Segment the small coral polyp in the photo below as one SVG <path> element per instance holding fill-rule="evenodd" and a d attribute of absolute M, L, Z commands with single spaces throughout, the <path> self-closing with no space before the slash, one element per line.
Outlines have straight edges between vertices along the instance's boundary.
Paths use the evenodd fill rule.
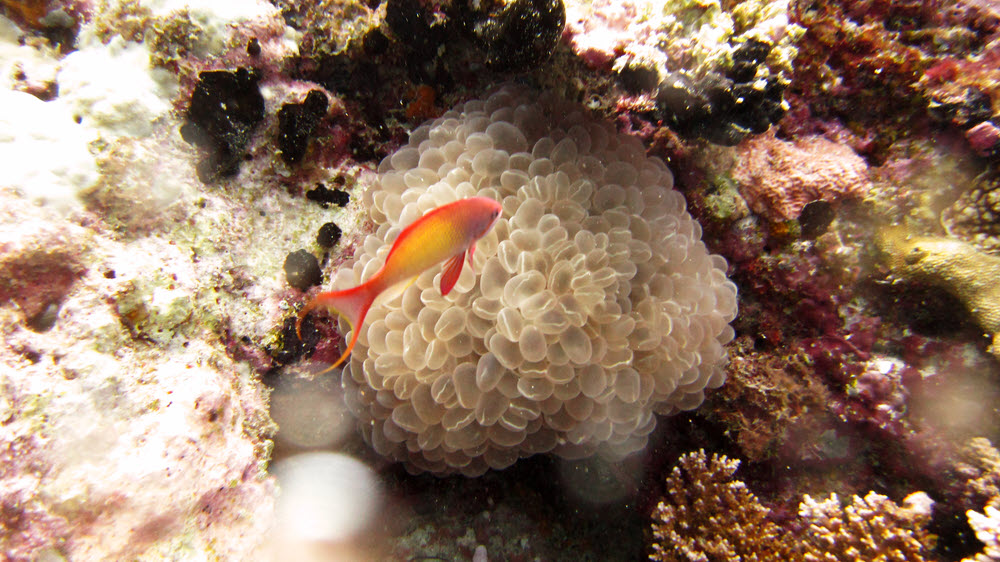
<path fill-rule="evenodd" d="M 494 229 L 477 244 L 473 271 L 465 267 L 454 290 L 445 298 L 439 290 L 440 268 L 429 269 L 398 295 L 373 305 L 342 378 L 348 404 L 377 452 L 405 463 L 410 471 L 475 475 L 510 466 L 519 458 L 549 451 L 573 459 L 599 452 L 616 459 L 644 447 L 656 422 L 654 414 L 694 409 L 702 403 L 705 390 L 724 383 L 723 365 L 737 307 L 736 286 L 725 277 L 726 260 L 708 252 L 666 165 L 647 156 L 640 141 L 616 132 L 612 124 L 590 117 L 584 108 L 553 97 L 507 86 L 485 100 L 470 101 L 413 131 L 408 144 L 380 163 L 378 184 L 365 195 L 378 230 L 364 241 L 353 266 L 339 270 L 333 284 L 336 289 L 356 285 L 379 269 L 399 231 L 429 210 L 460 198 L 483 195 L 500 201 L 505 212 Z"/>

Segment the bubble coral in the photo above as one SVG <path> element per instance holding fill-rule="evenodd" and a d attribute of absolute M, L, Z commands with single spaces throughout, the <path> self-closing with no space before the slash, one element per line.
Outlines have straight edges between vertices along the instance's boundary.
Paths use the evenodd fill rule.
<path fill-rule="evenodd" d="M 642 448 L 655 425 L 654 412 L 666 414 L 699 406 L 705 389 L 721 386 L 725 377 L 721 367 L 737 306 L 735 285 L 725 278 L 726 260 L 709 252 L 664 162 L 647 156 L 639 140 L 616 132 L 612 124 L 591 118 L 583 108 L 552 96 L 506 87 L 485 100 L 473 100 L 414 130 L 407 145 L 380 163 L 378 184 L 365 195 L 377 228 L 358 250 L 353 268 L 342 268 L 334 278 L 334 287 L 351 287 L 376 272 L 401 229 L 430 209 L 460 198 L 479 195 L 501 200 L 504 212 L 494 229 L 479 242 L 472 269 L 466 268 L 448 297 L 441 296 L 436 268 L 426 271 L 396 297 L 374 304 L 342 378 L 346 399 L 365 435 L 380 454 L 405 462 L 409 470 L 474 475 L 512 465 L 518 458 L 551 451 L 570 459 L 601 452 L 614 459 Z"/>

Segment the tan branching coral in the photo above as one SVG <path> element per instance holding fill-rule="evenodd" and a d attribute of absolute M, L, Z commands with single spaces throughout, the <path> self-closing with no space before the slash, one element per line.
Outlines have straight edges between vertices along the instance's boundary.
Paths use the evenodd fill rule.
<path fill-rule="evenodd" d="M 799 506 L 799 516 L 808 524 L 800 545 L 803 552 L 800 560 L 807 562 L 853 562 L 859 560 L 886 562 L 911 562 L 931 559 L 935 540 L 926 528 L 930 521 L 932 501 L 924 492 L 916 492 L 903 499 L 902 505 L 898 505 L 888 498 L 870 491 L 864 498 L 853 496 L 849 505 L 843 506 L 835 493 L 823 501 L 816 501 L 806 494 Z"/>
<path fill-rule="evenodd" d="M 733 479 L 733 475 L 741 462 L 718 455 L 707 457 L 703 450 L 683 455 L 668 477 L 665 498 L 657 506 L 654 512 L 652 560 L 666 562 L 785 560 L 794 560 L 795 544 L 791 535 L 767 519 L 770 512 L 747 488 L 743 482 Z"/>
<path fill-rule="evenodd" d="M 912 235 L 903 227 L 883 229 L 876 238 L 876 243 L 892 273 L 901 277 L 925 282 L 941 287 L 961 300 L 979 326 L 992 337 L 991 353 L 1000 357 L 1000 283 L 995 282 L 1000 276 L 1000 258 L 979 251 L 972 245 L 954 239 Z"/>
<path fill-rule="evenodd" d="M 993 562 L 1000 561 L 1000 498 L 1000 454 L 987 438 L 978 437 L 970 440 L 961 450 L 962 461 L 956 464 L 957 477 L 965 481 L 961 500 L 964 505 L 983 505 L 981 512 L 974 509 L 968 509 L 966 513 L 970 525 L 978 538 L 984 545 L 984 549 L 974 557 L 966 558 L 962 562 Z"/>
<path fill-rule="evenodd" d="M 819 502 L 806 495 L 798 508 L 799 521 L 784 528 L 770 520 L 770 511 L 740 482 L 732 477 L 740 462 L 718 455 L 706 456 L 703 450 L 684 455 L 668 477 L 666 495 L 654 512 L 652 560 L 675 562 L 737 562 L 775 560 L 791 562 L 853 562 L 859 560 L 889 562 L 917 562 L 931 559 L 935 539 L 926 531 L 932 502 L 926 494 L 918 492 L 904 498 L 902 506 L 872 491 L 863 498 L 854 496 L 848 506 L 842 506 L 835 494 Z"/>
<path fill-rule="evenodd" d="M 989 505 L 1000 508 L 1000 451 L 993 447 L 989 439 L 978 437 L 969 440 L 960 452 L 960 460 L 956 463 L 955 468 L 957 477 L 965 482 L 961 499 L 963 505 L 977 507 L 983 505 Z"/>
<path fill-rule="evenodd" d="M 643 447 L 656 422 L 653 414 L 697 408 L 705 390 L 723 384 L 724 345 L 734 337 L 729 322 L 736 314 L 736 288 L 725 276 L 726 260 L 708 252 L 680 194 L 672 189 L 672 175 L 660 160 L 647 157 L 639 140 L 617 133 L 611 123 L 591 119 L 583 108 L 557 99 L 507 88 L 482 101 L 472 101 L 413 131 L 408 145 L 381 163 L 379 184 L 367 195 L 377 230 L 360 247 L 353 268 L 339 270 L 333 286 L 347 288 L 375 273 L 401 229 L 432 208 L 465 196 L 488 196 L 502 202 L 504 213 L 494 229 L 478 243 L 472 269 L 466 267 L 450 295 L 442 297 L 436 268 L 429 269 L 399 295 L 374 305 L 342 377 L 348 402 L 376 450 L 417 470 L 478 475 L 490 468 L 505 468 L 523 456 L 552 451 L 571 458 L 600 451 L 616 458 Z"/>
<path fill-rule="evenodd" d="M 956 478 L 964 483 L 961 488 L 962 494 L 958 498 L 958 505 L 965 507 L 970 505 L 983 506 L 981 510 L 967 508 L 966 513 L 969 524 L 976 536 L 984 545 L 983 550 L 973 556 L 963 559 L 963 562 L 1000 562 L 1000 454 L 987 438 L 978 437 L 969 440 L 960 453 L 960 460 L 955 464 Z"/>
<path fill-rule="evenodd" d="M 988 505 L 982 513 L 972 510 L 967 511 L 968 520 L 977 537 L 984 545 L 984 549 L 973 557 L 963 559 L 963 562 L 997 562 L 1000 558 L 1000 510 Z"/>

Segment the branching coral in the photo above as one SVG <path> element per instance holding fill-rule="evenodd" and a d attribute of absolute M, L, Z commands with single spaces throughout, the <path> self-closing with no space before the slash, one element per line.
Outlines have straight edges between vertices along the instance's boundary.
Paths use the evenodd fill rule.
<path fill-rule="evenodd" d="M 791 536 L 767 519 L 769 512 L 747 488 L 744 483 L 732 478 L 740 462 L 717 454 L 708 459 L 703 450 L 683 455 L 667 479 L 667 490 L 664 500 L 659 503 L 654 512 L 652 560 L 666 562 L 764 560 L 769 556 L 777 560 L 794 560 L 795 544 Z"/>
<path fill-rule="evenodd" d="M 808 523 L 802 547 L 803 552 L 800 559 L 809 562 L 846 562 L 858 560 L 901 562 L 929 560 L 936 539 L 925 529 L 930 521 L 932 501 L 925 493 L 917 492 L 905 497 L 901 507 L 888 498 L 871 491 L 864 498 L 854 496 L 849 505 L 842 506 L 836 494 L 819 502 L 806 495 L 799 507 L 799 517 Z"/>
<path fill-rule="evenodd" d="M 974 506 L 983 506 L 981 512 L 974 509 L 966 509 L 965 513 L 976 536 L 984 545 L 984 549 L 974 557 L 967 558 L 962 562 L 993 562 L 1000 559 L 1000 511 L 996 508 L 1000 507 L 1000 454 L 986 438 L 972 438 L 961 451 L 962 461 L 956 464 L 957 476 L 964 482 L 958 504 L 963 507 Z"/>
<path fill-rule="evenodd" d="M 985 504 L 1000 508 L 1000 454 L 986 438 L 978 437 L 970 440 L 962 449 L 961 454 L 962 460 L 955 465 L 959 477 L 965 482 L 962 504 L 977 506 Z"/>
<path fill-rule="evenodd" d="M 338 271 L 334 286 L 351 286 L 375 273 L 401 229 L 432 208 L 464 196 L 483 195 L 501 201 L 505 213 L 493 230 L 478 243 L 473 271 L 465 268 L 453 292 L 443 298 L 433 268 L 417 278 L 399 297 L 373 305 L 343 378 L 348 404 L 359 417 L 364 434 L 381 454 L 407 462 L 411 469 L 477 475 L 490 468 L 504 468 L 524 456 L 551 451 L 573 458 L 600 450 L 616 458 L 643 447 L 655 423 L 653 412 L 669 413 L 699 406 L 705 389 L 723 384 L 724 345 L 734 336 L 728 323 L 736 314 L 736 289 L 725 277 L 726 261 L 708 252 L 680 194 L 672 189 L 672 176 L 660 160 L 647 158 L 638 140 L 616 133 L 611 123 L 592 120 L 583 109 L 552 97 L 505 88 L 484 101 L 471 101 L 413 132 L 408 145 L 380 164 L 380 183 L 368 196 L 378 230 L 363 243 L 353 267 Z"/>
<path fill-rule="evenodd" d="M 976 537 L 985 545 L 985 549 L 974 557 L 964 559 L 963 562 L 994 562 L 1000 559 L 1000 510 L 987 505 L 983 514 L 970 509 L 967 513 L 970 525 L 976 533 Z"/>
<path fill-rule="evenodd" d="M 718 455 L 706 456 L 703 450 L 683 455 L 667 480 L 667 494 L 654 513 L 654 541 L 650 558 L 657 561 L 726 561 L 783 560 L 791 562 L 845 562 L 859 560 L 894 562 L 929 560 L 935 541 L 925 528 L 930 519 L 931 499 L 920 491 L 905 498 L 901 507 L 884 496 L 871 492 L 863 498 L 853 497 L 849 505 L 843 507 L 835 494 L 820 502 L 806 495 L 798 508 L 799 522 L 783 527 L 770 520 L 770 511 L 748 490 L 743 482 L 731 479 L 740 462 Z"/>
<path fill-rule="evenodd" d="M 958 492 L 950 506 L 959 512 L 964 511 L 977 539 L 984 544 L 982 551 L 973 556 L 965 558 L 962 562 L 995 562 L 1000 559 L 1000 454 L 987 438 L 978 437 L 970 440 L 960 451 L 960 460 L 954 464 L 955 474 L 954 482 Z"/>

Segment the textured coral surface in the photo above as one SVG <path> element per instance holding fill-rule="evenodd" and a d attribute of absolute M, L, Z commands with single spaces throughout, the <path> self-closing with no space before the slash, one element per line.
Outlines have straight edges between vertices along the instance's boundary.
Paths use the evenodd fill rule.
<path fill-rule="evenodd" d="M 734 178 L 739 184 L 740 192 L 754 211 L 771 219 L 782 220 L 798 219 L 807 203 L 821 200 L 831 202 L 842 198 L 863 197 L 871 187 L 865 162 L 847 146 L 819 137 L 800 138 L 794 142 L 787 142 L 766 134 L 746 141 L 738 149 L 742 161 L 733 171 Z"/>
<path fill-rule="evenodd" d="M 880 250 L 885 253 L 891 268 L 900 275 L 924 281 L 941 286 L 958 297 L 967 307 L 975 320 L 992 339 L 991 351 L 1000 356 L 1000 286 L 994 281 L 1000 273 L 1000 258 L 977 251 L 973 246 L 956 240 L 914 236 L 901 229 L 890 229 L 882 232 L 878 239 Z"/>

